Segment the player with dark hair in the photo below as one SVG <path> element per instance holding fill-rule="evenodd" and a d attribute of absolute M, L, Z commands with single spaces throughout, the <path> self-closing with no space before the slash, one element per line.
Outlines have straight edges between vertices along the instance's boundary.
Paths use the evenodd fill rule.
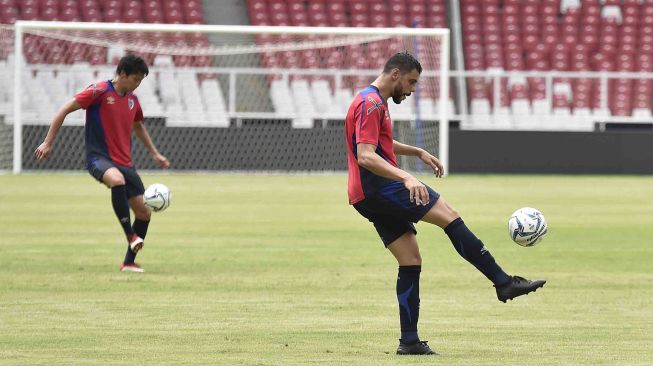
<path fill-rule="evenodd" d="M 373 223 L 385 246 L 395 257 L 399 265 L 396 291 L 400 314 L 401 336 L 397 354 L 436 354 L 418 335 L 417 326 L 419 315 L 419 282 L 422 262 L 413 223 L 423 221 L 442 227 L 458 253 L 488 278 L 495 286 L 498 299 L 503 302 L 536 290 L 545 284 L 544 280 L 530 281 L 521 277 L 508 275 L 501 269 L 485 246 L 467 227 L 459 215 L 439 194 L 407 172 L 397 167 L 396 155 L 416 156 L 433 170 L 436 177 L 442 177 L 444 169 L 440 161 L 425 150 L 393 140 L 391 121 L 386 100 L 391 98 L 397 105 L 414 92 L 422 70 L 420 63 L 411 55 L 406 52 L 396 54 L 388 60 L 381 75 L 370 85 L 358 93 L 349 108 L 346 118 L 345 128 L 348 151 L 348 188 L 349 202 L 363 216 Z"/>
<path fill-rule="evenodd" d="M 111 199 L 113 208 L 126 236 L 128 244 L 126 256 L 119 270 L 129 272 L 141 272 L 145 271 L 135 261 L 136 254 L 143 246 L 151 216 L 143 201 L 144 186 L 132 162 L 131 151 L 131 136 L 132 130 L 145 146 L 158 166 L 165 169 L 170 166 L 169 161 L 155 147 L 143 123 L 143 113 L 137 97 L 133 92 L 149 72 L 148 67 L 143 59 L 134 55 L 128 55 L 121 59 L 117 67 L 115 77 L 111 80 L 97 82 L 75 95 L 73 99 L 62 106 L 54 117 L 43 143 L 35 151 L 35 155 L 38 160 L 44 160 L 51 154 L 55 138 L 67 115 L 81 108 L 86 110 L 85 138 L 87 169 L 93 177 L 111 189 Z M 130 207 L 134 211 L 135 219 L 132 226 L 130 215 Z"/>

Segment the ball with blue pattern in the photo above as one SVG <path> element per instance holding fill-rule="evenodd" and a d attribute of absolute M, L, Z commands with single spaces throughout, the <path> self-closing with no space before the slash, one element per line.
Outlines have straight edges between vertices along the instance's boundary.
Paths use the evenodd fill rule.
<path fill-rule="evenodd" d="M 509 234 L 512 240 L 519 245 L 526 247 L 530 247 L 539 243 L 547 233 L 548 229 L 546 220 L 543 214 L 537 209 L 530 207 L 524 207 L 515 211 L 511 216 L 508 224 Z"/>

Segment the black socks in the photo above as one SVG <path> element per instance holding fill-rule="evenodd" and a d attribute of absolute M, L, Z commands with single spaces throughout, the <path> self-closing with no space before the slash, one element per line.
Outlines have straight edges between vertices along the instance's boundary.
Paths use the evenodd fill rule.
<path fill-rule="evenodd" d="M 134 234 L 134 230 L 132 229 L 130 217 L 130 210 L 125 185 L 119 185 L 111 188 L 111 195 L 113 208 L 116 215 L 123 229 L 126 236 L 127 240 Z"/>
<path fill-rule="evenodd" d="M 496 286 L 500 286 L 510 281 L 510 276 L 504 272 L 484 245 L 467 227 L 461 218 L 457 218 L 448 225 L 444 230 L 449 237 L 454 247 L 463 258 L 472 264 L 490 280 Z"/>
<path fill-rule="evenodd" d="M 145 239 L 150 220 L 146 221 L 138 219 L 135 219 L 133 226 L 133 230 L 138 237 Z M 128 243 L 127 250 L 125 257 L 124 263 L 134 263 L 136 255 L 131 249 L 130 245 Z"/>
<path fill-rule="evenodd" d="M 401 335 L 401 342 L 407 344 L 415 343 L 419 341 L 417 326 L 419 315 L 419 305 L 420 301 L 419 294 L 419 285 L 421 265 L 412 265 L 410 266 L 399 266 L 396 290 L 400 313 Z"/>

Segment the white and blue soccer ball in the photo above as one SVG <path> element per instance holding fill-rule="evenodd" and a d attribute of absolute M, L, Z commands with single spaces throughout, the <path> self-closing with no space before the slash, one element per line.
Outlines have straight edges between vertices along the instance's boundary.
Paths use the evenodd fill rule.
<path fill-rule="evenodd" d="M 509 235 L 514 242 L 522 246 L 527 247 L 533 246 L 539 243 L 547 233 L 548 228 L 546 220 L 543 214 L 537 209 L 529 207 L 524 207 L 515 211 L 511 216 L 508 223 Z"/>
<path fill-rule="evenodd" d="M 145 191 L 143 197 L 145 206 L 155 212 L 159 212 L 163 211 L 170 206 L 172 196 L 171 192 L 167 186 L 160 183 L 156 183 L 149 186 Z"/>

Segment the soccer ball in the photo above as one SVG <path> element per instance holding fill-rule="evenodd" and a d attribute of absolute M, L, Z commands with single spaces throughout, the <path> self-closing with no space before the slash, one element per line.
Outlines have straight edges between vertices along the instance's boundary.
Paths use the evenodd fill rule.
<path fill-rule="evenodd" d="M 547 233 L 548 227 L 544 216 L 539 210 L 529 207 L 524 207 L 515 211 L 511 216 L 508 223 L 509 235 L 514 242 L 522 246 L 527 247 L 533 246 L 540 242 Z"/>
<path fill-rule="evenodd" d="M 145 191 L 143 196 L 145 206 L 155 212 L 159 212 L 163 211 L 168 208 L 171 202 L 171 192 L 168 187 L 160 183 L 156 183 L 149 186 Z"/>

